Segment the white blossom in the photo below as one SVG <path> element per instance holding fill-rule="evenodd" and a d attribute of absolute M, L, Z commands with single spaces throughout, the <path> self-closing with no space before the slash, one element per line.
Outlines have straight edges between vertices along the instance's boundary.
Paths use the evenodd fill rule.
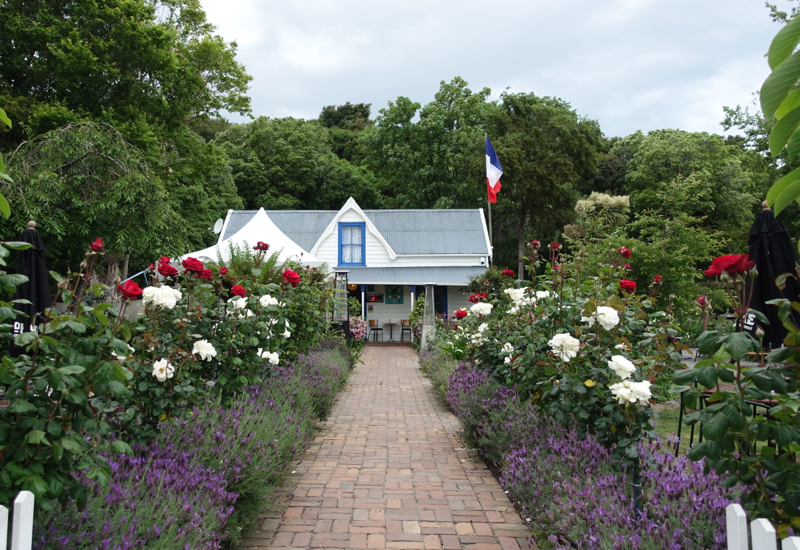
<path fill-rule="evenodd" d="M 504 293 L 508 295 L 515 303 L 519 302 L 523 297 L 525 293 L 525 288 L 509 288 L 504 290 Z"/>
<path fill-rule="evenodd" d="M 487 323 L 483 323 L 477 328 L 477 332 L 482 333 L 488 329 L 488 325 Z"/>
<path fill-rule="evenodd" d="M 616 373 L 620 378 L 625 379 L 629 378 L 632 373 L 636 371 L 635 365 L 628 359 L 621 355 L 614 355 L 608 363 L 608 367 Z"/>
<path fill-rule="evenodd" d="M 513 353 L 514 349 L 513 345 L 507 342 L 503 345 L 502 350 L 502 352 L 507 353 Z"/>
<path fill-rule="evenodd" d="M 194 355 L 199 355 L 200 360 L 211 361 L 211 359 L 217 355 L 217 352 L 213 345 L 206 340 L 202 339 L 195 342 L 193 346 L 192 353 Z"/>
<path fill-rule="evenodd" d="M 258 347 L 257 355 L 263 359 L 267 360 L 274 365 L 278 365 L 279 361 L 279 354 L 276 352 L 269 353 L 271 352 L 264 350 Z"/>
<path fill-rule="evenodd" d="M 508 310 L 508 314 L 510 315 L 514 315 L 518 313 L 520 309 L 518 305 L 517 307 L 516 305 L 514 306 Z"/>
<path fill-rule="evenodd" d="M 142 295 L 144 305 L 146 306 L 151 304 L 158 308 L 170 310 L 174 308 L 177 303 L 182 297 L 182 293 L 177 289 L 167 286 L 149 286 L 144 289 Z"/>
<path fill-rule="evenodd" d="M 548 343 L 559 358 L 563 361 L 567 362 L 576 357 L 580 347 L 580 341 L 568 334 L 564 333 L 558 333 Z"/>
<path fill-rule="evenodd" d="M 126 345 L 130 353 L 127 355 L 119 355 L 115 352 L 113 351 L 112 350 L 111 355 L 118 359 L 121 362 L 127 360 L 134 351 L 133 347 L 127 344 Z"/>
<path fill-rule="evenodd" d="M 628 380 L 624 380 L 609 386 L 612 393 L 620 404 L 631 403 L 647 404 L 652 395 L 650 389 L 650 381 L 634 382 Z"/>
<path fill-rule="evenodd" d="M 617 344 L 614 349 L 618 349 L 624 351 L 628 351 L 630 350 L 630 346 L 627 344 L 623 342 L 624 343 Z"/>
<path fill-rule="evenodd" d="M 589 317 L 581 317 L 581 321 L 589 324 L 589 326 L 594 326 L 595 318 L 603 328 L 607 330 L 610 330 L 618 324 L 620 320 L 618 312 L 613 308 L 606 306 L 599 306 L 594 314 Z"/>
<path fill-rule="evenodd" d="M 290 338 L 291 334 L 291 333 L 287 328 L 287 330 L 279 335 L 286 339 Z"/>
<path fill-rule="evenodd" d="M 162 359 L 154 363 L 152 375 L 160 382 L 164 382 L 168 379 L 173 378 L 174 374 L 174 367 L 166 359 Z"/>
<path fill-rule="evenodd" d="M 265 294 L 259 298 L 259 302 L 261 306 L 266 307 L 272 305 L 281 307 L 283 304 L 269 294 Z"/>
<path fill-rule="evenodd" d="M 504 363 L 509 364 L 512 362 L 512 357 L 510 356 L 506 356 L 504 360 Z"/>
<path fill-rule="evenodd" d="M 489 315 L 493 309 L 493 305 L 488 303 L 480 302 L 473 305 L 470 310 L 474 314 L 480 315 L 482 316 Z"/>

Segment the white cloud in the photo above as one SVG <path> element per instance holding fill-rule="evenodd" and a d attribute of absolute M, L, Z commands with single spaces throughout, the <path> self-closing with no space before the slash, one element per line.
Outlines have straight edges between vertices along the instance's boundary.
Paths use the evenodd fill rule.
<path fill-rule="evenodd" d="M 473 88 L 492 87 L 494 97 L 509 86 L 512 91 L 557 96 L 571 103 L 581 115 L 597 119 L 606 135 L 625 135 L 639 129 L 675 128 L 721 132 L 722 105 L 749 104 L 769 71 L 763 55 L 779 27 L 771 22 L 765 8 L 750 0 L 675 0 L 668 2 L 653 0 L 564 1 L 502 0 L 489 4 L 475 0 L 381 2 L 362 0 L 342 0 L 279 2 L 272 0 L 201 0 L 209 18 L 225 39 L 239 42 L 239 59 L 254 77 L 251 92 L 254 115 L 316 117 L 325 105 L 359 102 L 373 103 L 373 114 L 401 94 L 423 104 L 431 100 L 441 81 L 461 75 Z"/>

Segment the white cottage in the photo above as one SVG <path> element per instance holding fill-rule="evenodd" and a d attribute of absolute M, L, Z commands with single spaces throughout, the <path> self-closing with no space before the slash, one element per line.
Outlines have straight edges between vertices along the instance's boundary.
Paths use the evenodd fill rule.
<path fill-rule="evenodd" d="M 219 239 L 220 243 L 232 237 L 263 211 L 280 231 L 315 260 L 326 262 L 331 270 L 348 272 L 349 291 L 360 300 L 365 318 L 376 320 L 384 329 L 384 338 L 400 339 L 400 320 L 407 319 L 416 295 L 427 285 L 434 285 L 436 313 L 451 316 L 454 310 L 469 306 L 466 288 L 471 276 L 485 272 L 490 263 L 491 248 L 483 209 L 414 210 L 362 210 L 351 197 L 339 211 L 304 211 L 294 210 L 228 211 Z M 264 235 L 262 240 L 269 242 L 270 235 Z"/>

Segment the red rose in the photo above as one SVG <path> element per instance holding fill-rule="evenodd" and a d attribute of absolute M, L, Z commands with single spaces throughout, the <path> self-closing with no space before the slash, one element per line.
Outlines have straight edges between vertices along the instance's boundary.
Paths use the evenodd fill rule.
<path fill-rule="evenodd" d="M 246 295 L 247 291 L 247 290 L 242 287 L 243 286 L 236 285 L 231 288 L 231 293 L 236 296 L 244 297 Z"/>
<path fill-rule="evenodd" d="M 195 274 L 195 279 L 200 278 L 204 279 L 211 280 L 213 279 L 213 275 L 210 269 L 203 269 L 201 270 Z"/>
<path fill-rule="evenodd" d="M 553 250 L 557 250 L 561 247 L 560 243 L 556 242 L 554 242 L 549 245 L 549 247 Z"/>
<path fill-rule="evenodd" d="M 90 248 L 93 252 L 97 252 L 99 253 L 104 252 L 104 244 L 101 238 L 98 238 L 90 244 Z"/>
<path fill-rule="evenodd" d="M 630 270 L 631 267 L 629 263 L 626 263 L 623 265 L 624 269 L 629 270 Z"/>
<path fill-rule="evenodd" d="M 540 242 L 537 240 L 532 240 L 531 242 L 531 246 L 536 247 L 534 248 L 539 248 L 540 246 Z"/>
<path fill-rule="evenodd" d="M 618 249 L 619 254 L 621 254 L 624 258 L 629 259 L 631 258 L 631 251 L 624 247 L 622 247 Z"/>
<path fill-rule="evenodd" d="M 515 276 L 515 272 L 512 270 L 508 269 L 504 269 L 502 275 L 503 273 L 503 276 L 513 277 Z"/>
<path fill-rule="evenodd" d="M 195 258 L 190 257 L 182 261 L 182 265 L 187 272 L 192 273 L 201 273 L 204 269 L 203 263 Z"/>
<path fill-rule="evenodd" d="M 459 320 L 464 318 L 468 315 L 467 311 L 462 309 L 463 310 L 456 310 L 454 314 L 457 320 L 458 318 Z"/>
<path fill-rule="evenodd" d="M 266 251 L 269 249 L 269 245 L 266 243 L 260 241 L 252 248 L 255 250 L 262 251 Z"/>
<path fill-rule="evenodd" d="M 699 297 L 696 301 L 697 305 L 703 308 L 708 306 L 709 302 L 705 294 Z"/>
<path fill-rule="evenodd" d="M 160 263 L 158 268 L 158 272 L 165 277 L 174 277 L 178 275 L 178 272 L 176 268 L 168 264 Z"/>
<path fill-rule="evenodd" d="M 750 261 L 747 253 L 742 255 L 726 255 L 715 258 L 712 262 L 711 266 L 703 272 L 708 276 L 712 277 L 721 275 L 724 271 L 732 275 L 744 273 L 750 270 L 754 264 L 754 261 Z"/>
<path fill-rule="evenodd" d="M 283 273 L 283 279 L 287 282 L 293 287 L 295 287 L 300 283 L 301 279 L 298 273 L 290 269 L 286 269 Z"/>
<path fill-rule="evenodd" d="M 553 270 L 555 271 L 559 271 L 560 267 L 558 264 L 554 264 L 553 266 Z"/>
<path fill-rule="evenodd" d="M 627 280 L 620 280 L 620 288 L 630 293 L 634 292 L 636 288 L 636 283 L 635 281 Z"/>
<path fill-rule="evenodd" d="M 469 296 L 468 300 L 472 303 L 478 303 L 487 298 L 487 294 L 482 292 L 481 293 L 477 293 Z"/>
<path fill-rule="evenodd" d="M 166 256 L 162 256 L 159 260 L 160 263 L 163 264 L 169 265 L 171 262 L 171 261 L 170 257 Z"/>
<path fill-rule="evenodd" d="M 148 270 L 153 271 L 155 270 L 155 265 L 152 263 L 151 263 L 148 268 Z"/>
<path fill-rule="evenodd" d="M 142 297 L 143 290 L 139 286 L 139 285 L 131 280 L 127 280 L 124 285 L 122 284 L 118 285 L 118 289 L 123 297 L 129 300 L 134 300 L 138 299 Z"/>
<path fill-rule="evenodd" d="M 228 270 L 227 267 L 223 267 L 225 266 L 221 267 L 220 266 L 219 271 L 220 275 L 224 275 L 227 274 Z"/>
<path fill-rule="evenodd" d="M 662 278 L 658 273 L 653 279 L 653 282 L 656 283 L 661 283 L 663 279 Z"/>

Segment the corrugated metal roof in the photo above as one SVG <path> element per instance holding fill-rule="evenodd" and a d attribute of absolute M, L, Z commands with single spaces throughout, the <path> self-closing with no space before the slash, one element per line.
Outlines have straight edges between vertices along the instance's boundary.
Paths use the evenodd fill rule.
<path fill-rule="evenodd" d="M 456 286 L 466 286 L 472 276 L 484 273 L 487 268 L 482 266 L 459 266 L 457 267 L 397 267 L 369 268 L 349 267 L 345 268 L 348 272 L 348 283 L 359 284 L 396 284 L 411 285 L 430 284 Z"/>
<path fill-rule="evenodd" d="M 486 240 L 480 210 L 454 210 L 365 210 L 364 212 L 397 254 L 473 254 L 488 255 Z M 284 233 L 306 251 L 310 251 L 338 211 L 286 211 L 270 210 L 266 213 Z M 232 211 L 221 240 L 228 238 L 238 231 L 255 215 L 256 211 Z"/>

